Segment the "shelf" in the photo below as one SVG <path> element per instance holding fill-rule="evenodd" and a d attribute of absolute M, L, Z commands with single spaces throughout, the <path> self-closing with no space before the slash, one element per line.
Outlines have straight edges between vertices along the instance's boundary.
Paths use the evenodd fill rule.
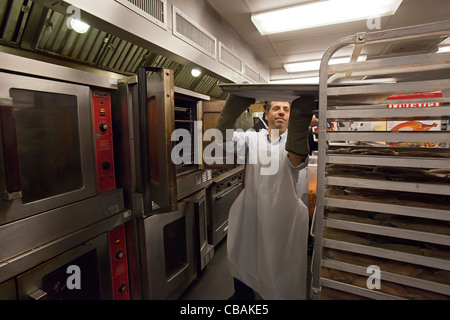
<path fill-rule="evenodd" d="M 321 278 L 321 285 L 327 287 L 338 290 L 354 294 L 372 299 L 381 300 L 406 300 L 397 296 L 387 294 L 373 290 L 371 290 L 356 286 L 329 279 L 325 278 Z"/>
<path fill-rule="evenodd" d="M 388 204 L 376 202 L 370 202 L 351 200 L 332 198 L 324 198 L 324 205 L 330 207 L 344 208 L 348 209 L 382 213 L 393 214 L 405 216 L 441 220 L 446 221 L 450 221 L 450 210 L 444 210 L 419 207 L 408 206 Z"/>
<path fill-rule="evenodd" d="M 446 195 L 450 195 L 450 185 L 446 184 L 440 184 L 418 183 L 410 182 L 388 181 L 379 180 L 373 179 L 368 179 L 348 178 L 342 177 L 330 176 L 325 178 L 325 185 L 342 186 L 360 188 L 364 188 L 382 190 L 387 190 L 407 192 L 422 193 L 431 194 Z"/>
<path fill-rule="evenodd" d="M 337 229 L 351 231 L 368 233 L 372 234 L 392 237 L 411 240 L 437 244 L 442 245 L 446 245 L 450 244 L 450 236 L 406 229 L 367 224 L 348 221 L 325 218 L 324 221 L 324 226 Z"/>
<path fill-rule="evenodd" d="M 450 53 L 442 53 L 438 54 L 432 53 L 430 54 L 423 54 L 411 56 L 406 58 L 404 57 L 397 57 L 382 59 L 370 60 L 362 62 L 355 62 L 342 64 L 328 65 L 328 74 L 345 73 L 350 72 L 355 76 L 364 71 L 364 75 L 371 74 L 371 75 L 375 74 L 379 75 L 384 74 L 400 73 L 427 70 L 431 68 L 450 68 Z"/>
<path fill-rule="evenodd" d="M 359 155 L 328 155 L 325 162 L 334 164 L 357 165 L 387 166 L 391 167 L 414 168 L 427 168 L 450 169 L 450 159 L 419 157 L 377 156 Z"/>
<path fill-rule="evenodd" d="M 368 108 L 360 110 L 351 110 L 350 113 L 348 109 L 340 110 L 329 110 L 326 115 L 327 121 L 382 121 L 391 120 L 389 121 L 408 120 L 444 120 L 450 118 L 450 106 L 442 106 L 418 108 L 387 108 L 387 104 L 385 108 L 381 109 L 377 107 L 373 109 Z M 392 104 L 398 104 L 397 100 L 392 100 Z M 410 100 L 408 103 L 417 103 L 417 102 Z"/>
<path fill-rule="evenodd" d="M 370 141 L 399 142 L 411 142 L 416 143 L 420 142 L 424 143 L 431 142 L 439 142 L 448 143 L 450 140 L 450 132 L 442 131 L 426 131 L 428 132 L 420 131 L 411 132 L 409 131 L 392 131 L 388 132 L 374 131 L 333 131 L 326 133 L 326 139 L 329 141 Z"/>
<path fill-rule="evenodd" d="M 380 270 L 381 286 L 383 285 L 383 281 L 391 282 L 413 287 L 446 295 L 450 295 L 450 286 L 439 283 L 406 276 L 394 273 L 386 272 L 381 269 Z M 346 272 L 367 276 L 367 268 L 357 265 L 355 265 L 335 260 L 323 259 L 322 262 L 322 266 Z"/>
<path fill-rule="evenodd" d="M 423 256 L 397 251 L 390 250 L 371 246 L 363 245 L 341 241 L 324 238 L 322 242 L 323 247 L 351 252 L 361 254 L 384 258 L 398 261 L 402 262 L 409 263 L 450 271 L 450 261 L 431 257 Z"/>
<path fill-rule="evenodd" d="M 362 95 L 367 94 L 371 95 L 376 94 L 385 94 L 389 95 L 414 92 L 418 93 L 421 92 L 444 91 L 450 89 L 450 79 L 442 79 L 438 80 L 418 81 L 403 83 L 375 84 L 371 85 L 350 86 L 348 85 L 344 87 L 329 87 L 327 92 L 331 99 L 333 96 L 358 95 Z"/>

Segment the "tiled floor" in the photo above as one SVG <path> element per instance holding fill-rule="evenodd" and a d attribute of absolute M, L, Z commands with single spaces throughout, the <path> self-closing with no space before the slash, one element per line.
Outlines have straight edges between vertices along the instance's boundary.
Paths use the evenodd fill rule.
<path fill-rule="evenodd" d="M 213 259 L 206 266 L 200 279 L 194 281 L 182 295 L 179 299 L 182 300 L 226 300 L 234 294 L 233 279 L 228 270 L 226 259 L 227 252 L 226 249 L 226 238 L 215 247 L 215 251 Z M 308 256 L 308 263 L 312 257 Z M 308 276 L 308 283 L 310 280 L 310 276 Z M 309 282 L 307 287 L 309 290 Z M 309 297 L 309 291 L 307 295 Z"/>
<path fill-rule="evenodd" d="M 226 238 L 216 246 L 213 259 L 207 264 L 200 279 L 193 282 L 180 298 L 182 300 L 226 300 L 231 297 L 234 291 L 233 284 L 233 279 L 228 270 L 226 262 Z"/>

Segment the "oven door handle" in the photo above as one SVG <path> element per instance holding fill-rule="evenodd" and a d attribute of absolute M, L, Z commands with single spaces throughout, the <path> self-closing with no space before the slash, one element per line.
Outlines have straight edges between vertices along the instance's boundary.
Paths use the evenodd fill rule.
<path fill-rule="evenodd" d="M 6 186 L 6 189 L 4 193 L 4 198 L 7 200 L 13 200 L 22 197 L 20 176 L 20 172 L 17 137 L 15 116 L 12 104 L 12 99 L 0 99 L 0 124 L 2 141 L 4 162 Z"/>
<path fill-rule="evenodd" d="M 216 196 L 216 200 L 220 200 L 221 199 L 236 189 L 243 184 L 240 183 L 235 186 L 231 188 L 226 192 L 222 194 Z"/>

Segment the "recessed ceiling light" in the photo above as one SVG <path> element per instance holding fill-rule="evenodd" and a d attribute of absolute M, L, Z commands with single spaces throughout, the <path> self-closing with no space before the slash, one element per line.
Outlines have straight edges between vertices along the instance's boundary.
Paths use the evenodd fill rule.
<path fill-rule="evenodd" d="M 251 19 L 259 31 L 263 35 L 291 31 L 316 27 L 380 17 L 394 14 L 403 0 L 328 0 L 326 1 L 318 1 L 311 3 L 254 14 L 252 14 Z"/>
<path fill-rule="evenodd" d="M 71 19 L 70 24 L 73 29 L 74 30 L 79 33 L 83 34 L 83 33 L 87 32 L 90 27 L 89 25 L 79 20 L 72 18 Z"/>
<path fill-rule="evenodd" d="M 201 71 L 197 69 L 192 69 L 191 71 L 191 75 L 194 77 L 198 77 L 201 73 Z"/>
<path fill-rule="evenodd" d="M 293 63 L 285 64 L 284 67 L 286 71 L 290 73 L 301 72 L 312 71 L 316 71 L 320 69 L 321 60 L 314 60 L 310 61 L 305 61 Z M 329 64 L 349 63 L 351 59 L 349 58 L 351 57 L 337 57 L 339 58 L 334 58 L 330 59 Z M 358 61 L 364 61 L 368 58 L 367 57 L 366 55 L 361 55 L 358 57 Z"/>

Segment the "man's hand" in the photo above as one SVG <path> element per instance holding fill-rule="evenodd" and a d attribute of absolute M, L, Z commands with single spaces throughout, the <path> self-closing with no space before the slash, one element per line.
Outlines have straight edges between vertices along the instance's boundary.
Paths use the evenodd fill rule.
<path fill-rule="evenodd" d="M 234 126 L 237 120 L 243 112 L 247 109 L 253 104 L 255 103 L 255 99 L 251 98 L 245 98 L 237 96 L 230 94 L 227 99 L 218 121 L 216 128 L 222 132 L 223 140 L 226 141 L 226 129 L 234 129 Z"/>
<path fill-rule="evenodd" d="M 289 157 L 293 165 L 302 159 L 304 160 L 300 162 L 297 165 L 304 161 L 309 153 L 308 138 L 308 132 L 314 110 L 316 106 L 315 99 L 313 96 L 303 96 L 294 100 L 291 105 L 288 129 L 288 134 L 285 148 L 289 153 Z"/>

